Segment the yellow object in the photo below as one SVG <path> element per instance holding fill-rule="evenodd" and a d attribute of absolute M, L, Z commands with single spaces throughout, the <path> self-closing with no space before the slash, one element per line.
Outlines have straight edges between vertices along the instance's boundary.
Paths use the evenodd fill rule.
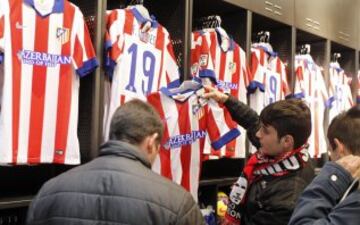
<path fill-rule="evenodd" d="M 220 217 L 224 217 L 227 210 L 227 206 L 224 202 L 223 200 L 218 200 L 217 205 L 217 215 Z"/>

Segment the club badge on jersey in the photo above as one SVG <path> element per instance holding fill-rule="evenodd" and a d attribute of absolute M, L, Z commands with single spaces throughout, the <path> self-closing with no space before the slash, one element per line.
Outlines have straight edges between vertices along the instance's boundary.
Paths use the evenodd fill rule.
<path fill-rule="evenodd" d="M 69 42 L 70 38 L 70 30 L 68 28 L 64 28 L 58 27 L 56 31 L 56 35 L 57 39 L 62 43 L 60 44 L 67 44 L 65 43 Z"/>

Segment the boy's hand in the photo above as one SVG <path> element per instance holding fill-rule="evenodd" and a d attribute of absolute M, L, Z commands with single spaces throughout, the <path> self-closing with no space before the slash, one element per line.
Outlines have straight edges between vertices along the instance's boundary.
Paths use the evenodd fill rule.
<path fill-rule="evenodd" d="M 208 99 L 212 99 L 219 103 L 225 103 L 229 96 L 219 91 L 215 88 L 210 86 L 211 85 L 204 85 L 206 92 L 202 97 Z"/>

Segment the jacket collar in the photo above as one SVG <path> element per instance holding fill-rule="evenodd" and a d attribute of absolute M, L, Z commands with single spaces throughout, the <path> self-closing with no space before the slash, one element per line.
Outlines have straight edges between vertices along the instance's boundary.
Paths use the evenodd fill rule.
<path fill-rule="evenodd" d="M 144 153 L 143 153 L 135 146 L 125 142 L 121 141 L 110 140 L 103 144 L 100 148 L 100 156 L 111 156 L 124 157 L 130 159 L 139 161 L 145 166 L 149 168 L 151 168 L 151 164 Z"/>
<path fill-rule="evenodd" d="M 64 9 L 64 0 L 54 0 L 54 5 L 52 11 L 50 13 L 46 15 L 42 15 L 44 17 L 45 17 L 51 14 L 56 13 L 63 13 Z M 38 10 L 36 9 L 35 5 L 34 0 L 23 0 L 24 3 L 30 6 L 40 15 L 41 15 Z"/>

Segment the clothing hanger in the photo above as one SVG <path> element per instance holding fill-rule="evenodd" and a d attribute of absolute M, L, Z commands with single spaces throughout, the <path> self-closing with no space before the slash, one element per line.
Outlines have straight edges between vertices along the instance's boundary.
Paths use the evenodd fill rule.
<path fill-rule="evenodd" d="M 341 53 L 334 53 L 332 56 L 332 61 L 330 62 L 337 63 L 338 63 L 338 59 L 342 58 L 341 57 Z"/>
<path fill-rule="evenodd" d="M 270 37 L 270 32 L 268 31 L 261 31 L 257 33 L 257 41 L 260 43 L 269 43 Z"/>
<path fill-rule="evenodd" d="M 259 32 L 258 32 L 256 36 L 257 36 L 257 43 L 256 43 L 252 46 L 256 47 L 260 47 L 265 48 L 266 51 L 270 54 L 274 53 L 273 49 L 270 43 L 269 44 L 270 38 L 270 32 L 268 31 L 261 31 Z"/>
<path fill-rule="evenodd" d="M 143 17 L 148 20 L 153 20 L 149 13 L 149 11 L 145 8 L 143 4 L 144 4 L 144 0 L 132 0 L 128 3 L 128 7 L 132 8 L 136 8 Z"/>
<path fill-rule="evenodd" d="M 301 55 L 305 55 L 310 54 L 311 50 L 311 45 L 309 44 L 305 44 L 301 46 L 300 53 Z"/>
<path fill-rule="evenodd" d="M 221 25 L 222 21 L 220 16 L 216 15 L 209 15 L 211 16 L 202 17 L 196 20 L 197 28 L 199 30 L 211 28 L 217 28 L 221 27 Z"/>
<path fill-rule="evenodd" d="M 130 5 L 143 5 L 144 4 L 144 0 L 132 0 L 127 4 Z"/>

